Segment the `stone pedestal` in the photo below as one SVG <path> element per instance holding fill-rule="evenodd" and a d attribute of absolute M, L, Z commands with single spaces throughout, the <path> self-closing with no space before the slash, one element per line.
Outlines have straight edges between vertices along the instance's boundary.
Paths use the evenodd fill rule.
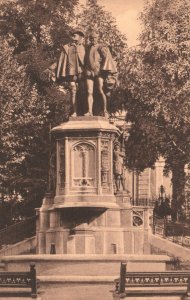
<path fill-rule="evenodd" d="M 149 218 L 147 209 L 142 207 L 135 208 L 131 206 L 129 195 L 124 191 L 114 193 L 113 156 L 113 152 L 114 142 L 117 138 L 119 134 L 118 128 L 108 122 L 107 118 L 101 117 L 75 117 L 57 127 L 53 128 L 52 133 L 56 141 L 56 193 L 55 197 L 48 195 L 44 198 L 43 204 L 39 211 L 39 216 L 40 220 L 37 234 L 38 240 L 38 253 L 50 253 L 51 244 L 54 242 L 57 254 L 110 254 L 143 253 L 148 251 L 146 246 L 148 239 L 148 218 Z"/>
<path fill-rule="evenodd" d="M 95 242 L 94 231 L 85 223 L 76 227 L 70 235 L 70 244 L 68 244 L 67 253 L 74 254 L 95 254 Z"/>

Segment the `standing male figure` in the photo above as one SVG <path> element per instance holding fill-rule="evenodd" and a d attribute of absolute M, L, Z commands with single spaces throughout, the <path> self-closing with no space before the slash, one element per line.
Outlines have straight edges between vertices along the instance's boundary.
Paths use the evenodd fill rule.
<path fill-rule="evenodd" d="M 104 82 L 107 77 L 118 72 L 116 68 L 115 63 L 107 46 L 98 42 L 99 37 L 96 32 L 92 32 L 89 36 L 90 45 L 87 47 L 85 57 L 85 72 L 87 88 L 88 111 L 85 115 L 89 116 L 93 115 L 92 111 L 93 107 L 93 98 L 94 84 L 97 83 L 97 89 L 102 99 L 103 103 L 103 112 L 104 116 L 108 116 L 107 107 L 107 99 L 103 89 Z"/>
<path fill-rule="evenodd" d="M 114 164 L 114 170 L 115 180 L 116 190 L 119 191 L 120 191 L 122 185 L 122 189 L 125 190 L 125 182 L 124 165 L 124 161 L 125 153 L 120 150 L 120 145 L 118 144 L 116 144 L 114 148 L 114 156 L 113 160 Z"/>
<path fill-rule="evenodd" d="M 72 116 L 76 116 L 77 115 L 76 104 L 76 98 L 77 88 L 83 75 L 84 67 L 84 63 L 85 49 L 83 44 L 84 38 L 84 31 L 79 28 L 75 28 L 71 34 L 71 43 L 64 45 L 63 46 L 59 59 L 58 64 L 56 64 L 56 79 L 63 79 L 63 81 L 68 82 L 70 90 L 71 95 L 71 99 L 73 106 L 73 112 Z M 55 63 L 50 69 L 51 71 L 55 71 Z"/>

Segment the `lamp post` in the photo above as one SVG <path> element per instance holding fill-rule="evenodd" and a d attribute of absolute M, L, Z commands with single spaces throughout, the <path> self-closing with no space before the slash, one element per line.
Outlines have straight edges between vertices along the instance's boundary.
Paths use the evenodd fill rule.
<path fill-rule="evenodd" d="M 160 188 L 160 197 L 163 202 L 163 196 L 165 192 L 165 189 L 163 185 L 161 185 Z"/>

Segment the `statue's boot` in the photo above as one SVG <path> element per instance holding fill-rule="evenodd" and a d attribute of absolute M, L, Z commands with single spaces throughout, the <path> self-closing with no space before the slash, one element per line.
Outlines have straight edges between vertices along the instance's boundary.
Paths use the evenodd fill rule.
<path fill-rule="evenodd" d="M 107 110 L 105 111 L 104 112 L 104 116 L 107 118 L 109 118 L 109 114 Z"/>
<path fill-rule="evenodd" d="M 85 116 L 92 116 L 94 115 L 90 112 L 88 112 L 83 115 Z"/>

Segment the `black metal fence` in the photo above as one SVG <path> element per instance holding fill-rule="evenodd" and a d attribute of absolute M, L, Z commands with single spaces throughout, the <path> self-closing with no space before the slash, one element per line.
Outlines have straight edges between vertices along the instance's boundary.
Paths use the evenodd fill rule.
<path fill-rule="evenodd" d="M 146 206 L 152 208 L 154 208 L 155 204 L 155 199 L 144 198 L 141 198 L 137 199 L 131 199 L 131 204 L 135 206 Z"/>
<path fill-rule="evenodd" d="M 164 218 L 160 218 L 156 216 L 153 215 L 153 234 L 158 234 L 164 237 L 166 232 L 166 219 Z"/>
<path fill-rule="evenodd" d="M 7 245 L 16 243 L 26 238 L 28 238 L 34 235 L 35 235 L 36 229 L 36 216 L 32 216 L 32 217 L 18 223 L 8 226 L 8 227 L 1 230 L 0 231 L 0 247 L 4 246 L 2 245 Z"/>
<path fill-rule="evenodd" d="M 158 291 L 154 292 L 156 288 L 161 288 L 158 293 L 164 297 L 164 288 L 168 288 L 175 287 L 179 288 L 179 291 L 183 289 L 184 299 L 188 299 L 187 298 L 190 292 L 190 273 L 188 272 L 177 271 L 155 272 L 126 272 L 126 266 L 127 264 L 122 262 L 120 269 L 120 278 L 115 280 L 115 289 L 114 293 L 115 299 L 127 298 L 127 296 L 131 293 L 134 295 L 135 290 L 138 295 L 143 293 L 143 295 L 148 294 L 154 297 Z M 168 289 L 166 294 L 173 293 L 170 288 L 170 293 Z M 150 289 L 145 289 L 147 287 Z"/>
<path fill-rule="evenodd" d="M 0 293 L 0 297 L 4 296 L 11 297 L 11 299 L 13 295 L 18 297 L 22 295 L 22 296 L 26 296 L 27 295 L 22 293 L 21 295 L 21 291 L 20 288 L 30 288 L 31 290 L 30 294 L 27 296 L 31 296 L 31 298 L 37 298 L 37 285 L 36 272 L 35 265 L 31 263 L 30 267 L 30 271 L 28 272 L 0 272 L 0 287 L 10 288 L 11 290 L 16 287 L 16 295 L 11 293 L 9 292 L 11 291 L 1 291 Z"/>
<path fill-rule="evenodd" d="M 157 234 L 170 240 L 175 243 L 179 244 L 185 247 L 190 247 L 190 225 L 181 223 L 173 222 L 169 220 L 168 219 L 167 217 L 161 218 L 154 216 L 153 219 L 153 234 Z"/>

